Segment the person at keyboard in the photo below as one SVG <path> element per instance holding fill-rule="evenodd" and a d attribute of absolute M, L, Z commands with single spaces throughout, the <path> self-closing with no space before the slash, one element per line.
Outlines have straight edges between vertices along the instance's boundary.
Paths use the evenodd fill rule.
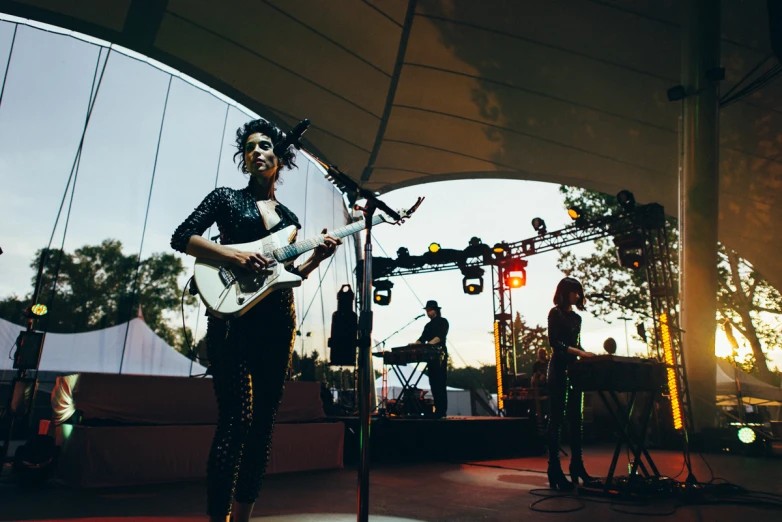
<path fill-rule="evenodd" d="M 435 361 L 428 361 L 427 369 L 435 410 L 435 418 L 445 418 L 447 410 L 447 393 L 446 388 L 448 359 L 446 345 L 446 339 L 449 328 L 449 322 L 441 315 L 441 308 L 435 300 L 430 300 L 426 302 L 425 311 L 430 319 L 419 338 L 413 345 L 427 344 L 442 349 L 442 357 Z"/>
<path fill-rule="evenodd" d="M 583 288 L 580 282 L 568 277 L 561 280 L 557 287 L 553 301 L 555 306 L 550 310 L 548 317 L 548 338 L 553 351 L 548 368 L 549 403 L 550 407 L 547 435 L 547 443 L 549 455 L 548 477 L 551 488 L 562 491 L 573 489 L 580 479 L 586 484 L 595 481 L 587 473 L 584 467 L 582 448 L 583 407 L 583 392 L 575 391 L 568 384 L 568 367 L 580 357 L 592 357 L 592 353 L 584 351 L 580 342 L 581 318 L 573 309 L 574 305 L 579 310 L 585 310 L 585 301 Z M 559 458 L 559 441 L 561 424 L 566 414 L 570 430 L 571 451 L 570 474 L 572 482 L 568 481 L 564 475 Z"/>
<path fill-rule="evenodd" d="M 541 387 L 546 385 L 549 361 L 547 352 L 545 348 L 540 348 L 538 351 L 538 360 L 533 364 L 532 373 L 532 385 L 535 386 Z"/>

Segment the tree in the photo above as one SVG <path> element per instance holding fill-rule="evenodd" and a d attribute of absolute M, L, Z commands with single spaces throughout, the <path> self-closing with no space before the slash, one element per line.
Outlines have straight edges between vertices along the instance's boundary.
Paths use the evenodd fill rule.
<path fill-rule="evenodd" d="M 126 322 L 137 316 L 140 310 L 148 326 L 169 344 L 189 357 L 190 353 L 180 328 L 172 327 L 165 316 L 174 313 L 180 308 L 181 288 L 178 279 L 185 271 L 181 260 L 171 253 L 155 253 L 138 263 L 138 254 L 123 254 L 121 241 L 108 239 L 97 245 L 86 245 L 75 250 L 72 254 L 56 249 L 49 250 L 46 256 L 38 301 L 48 306 L 49 312 L 39 323 L 39 327 L 55 333 L 75 333 L 105 328 Z M 20 320 L 19 308 L 27 308 L 33 299 L 32 292 L 22 300 L 12 295 L 0 302 L 0 316 L 15 323 Z M 37 272 L 42 251 L 38 251 L 30 266 Z M 185 304 L 191 305 L 196 302 L 195 296 L 185 293 Z M 191 343 L 193 336 L 188 332 Z M 36 283 L 34 275 L 32 285 Z"/>
<path fill-rule="evenodd" d="M 778 347 L 780 342 L 779 319 L 782 314 L 782 297 L 747 260 L 743 259 L 735 252 L 719 244 L 719 273 L 718 310 L 714 325 L 727 319 L 745 337 L 751 346 L 756 372 L 764 382 L 773 382 L 774 376 L 768 367 L 764 351 Z M 625 311 L 648 315 L 650 310 L 645 272 L 628 270 L 619 267 L 612 240 L 607 238 L 594 241 L 595 252 L 589 256 L 578 258 L 570 251 L 560 253 L 558 267 L 567 275 L 580 279 L 587 293 L 602 293 L 611 297 L 589 304 L 595 314 L 607 316 L 614 312 Z M 561 186 L 560 191 L 564 194 L 566 207 L 578 206 L 586 219 L 610 215 L 620 210 L 616 198 L 599 192 L 571 187 Z M 676 219 L 668 217 L 668 239 L 674 259 L 678 257 L 678 236 Z"/>
<path fill-rule="evenodd" d="M 732 250 L 720 245 L 719 250 L 720 262 L 718 268 L 719 279 L 718 296 L 718 311 L 720 318 L 727 321 L 747 339 L 752 351 L 751 359 L 759 377 L 763 381 L 772 384 L 775 379 L 774 373 L 769 370 L 764 349 L 772 349 L 780 345 L 779 318 L 782 313 L 782 297 L 777 289 L 770 285 L 752 265 Z"/>
<path fill-rule="evenodd" d="M 525 320 L 521 317 L 519 312 L 517 312 L 513 322 L 513 331 L 516 341 L 516 350 L 517 372 L 519 374 L 525 373 L 531 376 L 534 363 L 538 360 L 537 353 L 540 348 L 549 349 L 548 338 L 546 332 L 546 327 L 539 325 L 532 327 L 528 325 Z"/>
<path fill-rule="evenodd" d="M 483 390 L 493 394 L 497 393 L 496 370 L 496 365 L 482 365 L 479 369 L 471 366 L 456 368 L 450 368 L 448 375 L 448 386 L 462 389 Z"/>

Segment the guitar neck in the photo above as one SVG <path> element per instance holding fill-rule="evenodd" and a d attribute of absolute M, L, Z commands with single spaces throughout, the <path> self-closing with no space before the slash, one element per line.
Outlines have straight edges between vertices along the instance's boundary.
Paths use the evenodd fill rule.
<path fill-rule="evenodd" d="M 274 251 L 274 257 L 280 262 L 285 262 L 313 249 L 323 242 L 325 235 L 322 234 L 317 236 L 282 247 Z M 366 228 L 364 219 L 351 224 L 329 232 L 328 234 L 339 239 L 352 235 L 365 229 Z M 372 220 L 372 226 L 385 222 L 383 215 L 375 215 Z"/>

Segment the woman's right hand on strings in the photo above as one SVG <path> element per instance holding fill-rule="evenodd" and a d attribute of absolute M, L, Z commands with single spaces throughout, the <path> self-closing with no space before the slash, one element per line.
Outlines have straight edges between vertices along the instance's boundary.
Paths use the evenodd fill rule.
<path fill-rule="evenodd" d="M 236 251 L 234 254 L 234 258 L 233 263 L 247 270 L 258 273 L 265 269 L 272 261 L 257 252 L 252 252 Z"/>

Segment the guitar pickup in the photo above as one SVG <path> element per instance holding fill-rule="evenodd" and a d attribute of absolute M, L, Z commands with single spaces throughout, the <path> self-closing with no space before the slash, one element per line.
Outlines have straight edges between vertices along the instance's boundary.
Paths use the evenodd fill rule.
<path fill-rule="evenodd" d="M 230 271 L 223 267 L 220 267 L 218 271 L 219 278 L 225 287 L 231 286 L 230 285 L 237 280 L 234 275 Z"/>

